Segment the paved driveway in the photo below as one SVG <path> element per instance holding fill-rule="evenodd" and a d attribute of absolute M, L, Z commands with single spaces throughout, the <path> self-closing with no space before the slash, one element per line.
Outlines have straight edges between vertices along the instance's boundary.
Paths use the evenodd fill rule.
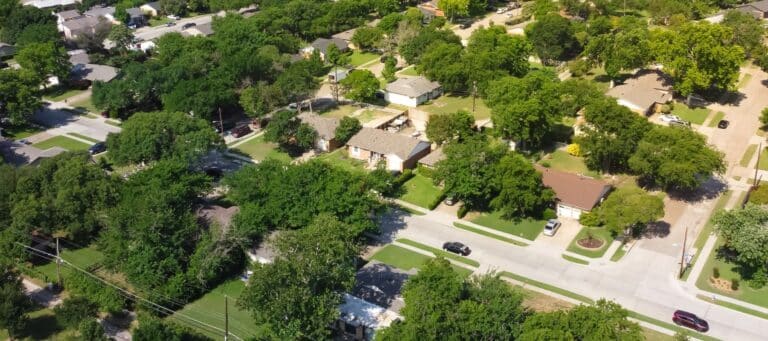
<path fill-rule="evenodd" d="M 50 128 L 46 133 L 54 135 L 62 135 L 66 133 L 76 133 L 90 137 L 101 141 L 105 140 L 107 135 L 112 132 L 120 132 L 121 128 L 105 123 L 103 118 L 89 118 L 85 116 L 75 115 L 66 111 L 57 109 L 53 109 L 48 105 L 34 114 L 33 119 L 40 124 Z"/>
<path fill-rule="evenodd" d="M 572 241 L 580 231 L 581 227 L 577 220 L 566 218 L 558 218 L 562 225 L 554 236 L 547 236 L 542 233 L 536 239 L 534 243 L 548 248 L 553 252 L 561 252 L 565 251 Z"/>
<path fill-rule="evenodd" d="M 176 21 L 176 25 L 168 27 L 163 25 L 152 27 L 147 26 L 137 29 L 133 33 L 136 38 L 142 41 L 148 41 L 153 40 L 167 33 L 176 32 L 181 32 L 183 24 L 194 23 L 197 25 L 203 25 L 211 22 L 214 15 L 220 15 L 218 14 L 207 14 L 190 18 L 186 18 Z"/>

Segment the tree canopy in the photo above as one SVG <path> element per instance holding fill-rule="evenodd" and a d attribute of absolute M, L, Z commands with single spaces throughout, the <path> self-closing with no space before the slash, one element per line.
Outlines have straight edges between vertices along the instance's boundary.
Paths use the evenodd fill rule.
<path fill-rule="evenodd" d="M 32 115 L 42 104 L 39 89 L 40 84 L 36 79 L 34 74 L 27 70 L 10 70 L 4 69 L 0 71 L 0 119 L 8 119 L 11 124 L 21 125 L 28 122 Z"/>
<path fill-rule="evenodd" d="M 723 153 L 709 147 L 704 136 L 692 130 L 669 127 L 655 127 L 647 133 L 640 141 L 635 152 L 628 161 L 629 167 L 641 177 L 666 189 L 674 189 L 691 190 L 697 188 L 712 175 L 723 172 L 725 168 Z"/>
<path fill-rule="evenodd" d="M 600 221 L 615 235 L 620 235 L 624 233 L 626 228 L 638 228 L 640 231 L 647 224 L 654 222 L 664 216 L 664 204 L 662 199 L 656 195 L 652 195 L 637 187 L 620 188 L 611 193 L 608 197 L 601 205 L 597 212 Z"/>
<path fill-rule="evenodd" d="M 638 341 L 645 340 L 641 327 L 628 319 L 629 312 L 616 303 L 602 299 L 592 306 L 580 305 L 567 311 L 558 311 L 536 314 L 524 321 L 522 328 L 522 333 L 518 339 L 525 340 L 550 340 L 554 339 L 563 340 L 634 340 Z"/>
<path fill-rule="evenodd" d="M 45 43 L 32 43 L 27 45 L 20 49 L 15 57 L 20 66 L 34 73 L 37 81 L 44 84 L 50 75 L 58 77 L 62 82 L 68 79 L 71 67 L 66 50 L 62 47 L 53 42 L 47 42 Z"/>
<path fill-rule="evenodd" d="M 538 57 L 546 64 L 550 65 L 558 61 L 564 61 L 569 59 L 579 53 L 581 48 L 574 34 L 574 28 L 569 20 L 555 13 L 551 13 L 538 18 L 535 22 L 528 26 L 526 30 L 526 34 L 533 45 L 533 49 Z"/>
<path fill-rule="evenodd" d="M 430 141 L 439 145 L 453 141 L 460 141 L 474 134 L 473 128 L 475 123 L 474 118 L 471 114 L 465 111 L 458 111 L 453 113 L 438 115 L 433 114 L 429 116 L 425 131 Z"/>
<path fill-rule="evenodd" d="M 555 196 L 553 191 L 542 184 L 542 175 L 531 164 L 528 160 L 518 154 L 508 154 L 501 159 L 495 169 L 493 181 L 498 189 L 498 195 L 490 201 L 490 207 L 501 212 L 502 216 L 509 219 L 518 217 L 538 215 L 554 201 Z"/>
<path fill-rule="evenodd" d="M 372 72 L 367 70 L 352 70 L 345 78 L 340 81 L 343 93 L 345 97 L 351 100 L 359 102 L 369 102 L 374 100 L 376 92 L 379 90 L 380 82 Z"/>
<path fill-rule="evenodd" d="M 743 267 L 741 272 L 749 277 L 753 277 L 753 273 L 760 272 L 764 275 L 768 272 L 768 253 L 765 246 L 768 241 L 768 232 L 766 228 L 768 221 L 768 210 L 756 205 L 748 204 L 743 209 L 723 210 L 715 213 L 713 220 L 716 232 L 725 242 L 724 247 L 733 252 L 732 260 Z M 764 278 L 762 283 L 758 287 L 765 285 Z"/>
<path fill-rule="evenodd" d="M 27 310 L 32 307 L 32 303 L 25 294 L 25 290 L 20 277 L 12 268 L 4 264 L 0 264 L 0 327 L 6 330 L 11 338 L 17 337 L 24 329 L 28 320 Z"/>

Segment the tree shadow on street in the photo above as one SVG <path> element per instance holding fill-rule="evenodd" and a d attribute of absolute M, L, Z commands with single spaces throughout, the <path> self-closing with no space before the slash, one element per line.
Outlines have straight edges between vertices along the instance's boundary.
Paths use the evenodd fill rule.
<path fill-rule="evenodd" d="M 642 238 L 648 239 L 655 238 L 663 238 L 669 235 L 671 226 L 668 222 L 664 221 L 657 221 L 648 224 L 641 234 Z"/>
<path fill-rule="evenodd" d="M 395 207 L 389 207 L 386 211 L 378 216 L 377 221 L 380 230 L 379 234 L 375 236 L 375 240 L 372 244 L 377 245 L 381 245 L 393 242 L 398 231 L 405 228 L 407 226 L 405 222 L 405 217 L 412 215 L 410 213 Z"/>
<path fill-rule="evenodd" d="M 715 198 L 727 189 L 727 184 L 721 178 L 711 177 L 695 190 L 691 191 L 673 190 L 668 191 L 669 198 L 676 200 L 680 200 L 689 203 L 694 203 Z"/>

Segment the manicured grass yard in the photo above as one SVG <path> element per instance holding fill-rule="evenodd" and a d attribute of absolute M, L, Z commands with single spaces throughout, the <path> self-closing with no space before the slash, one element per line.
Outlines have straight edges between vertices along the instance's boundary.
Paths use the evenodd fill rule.
<path fill-rule="evenodd" d="M 572 241 L 566 250 L 586 257 L 594 258 L 598 258 L 602 257 L 614 239 L 609 231 L 604 228 L 597 228 L 583 227 L 582 229 Z M 598 249 L 588 249 L 580 247 L 577 243 L 578 240 L 588 237 L 588 233 L 592 234 L 594 238 L 600 239 L 605 243 Z"/>
<path fill-rule="evenodd" d="M 749 145 L 741 159 L 739 163 L 741 167 L 745 167 L 749 166 L 749 164 L 755 153 L 758 145 L 754 144 L 750 144 L 752 145 Z"/>
<path fill-rule="evenodd" d="M 152 27 L 165 24 L 172 21 L 172 19 L 170 19 L 165 16 L 160 16 L 156 17 L 153 17 L 149 19 L 149 25 Z"/>
<path fill-rule="evenodd" d="M 699 277 L 696 282 L 696 286 L 700 289 L 720 295 L 726 296 L 764 307 L 768 307 L 768 286 L 757 290 L 750 288 L 747 281 L 741 279 L 741 276 L 735 271 L 736 266 L 721 259 L 716 259 L 716 250 L 722 245 L 722 241 L 718 240 L 717 246 L 710 255 L 705 264 Z M 709 280 L 712 276 L 714 267 L 718 267 L 720 274 L 720 278 L 727 280 L 736 279 L 740 280 L 739 290 L 735 291 L 723 291 L 716 288 L 711 285 Z"/>
<path fill-rule="evenodd" d="M 457 111 L 462 110 L 472 113 L 472 102 L 473 100 L 471 96 L 457 96 L 445 94 L 433 100 L 429 104 L 418 107 L 421 110 L 435 114 L 442 114 L 453 113 Z M 476 100 L 476 110 L 473 117 L 477 120 L 490 118 L 490 108 L 487 107 L 482 99 L 478 97 Z"/>
<path fill-rule="evenodd" d="M 585 164 L 582 157 L 573 156 L 562 150 L 556 150 L 540 161 L 540 164 L 548 163 L 550 168 L 566 172 L 582 174 L 594 178 L 599 178 L 599 174 L 593 171 L 590 171 Z"/>
<path fill-rule="evenodd" d="M 89 112 L 94 113 L 98 113 L 99 111 L 94 105 L 90 97 L 89 97 L 85 99 L 77 102 L 71 103 L 69 104 L 77 108 L 83 109 Z"/>
<path fill-rule="evenodd" d="M 748 73 L 745 73 L 739 82 L 737 88 L 742 88 L 748 84 L 752 77 L 752 74 Z"/>
<path fill-rule="evenodd" d="M 417 174 L 402 185 L 403 193 L 399 198 L 405 201 L 418 206 L 430 209 L 430 205 L 439 200 L 443 195 L 442 189 L 434 185 L 433 180 L 420 174 Z"/>
<path fill-rule="evenodd" d="M 562 256 L 563 260 L 564 259 L 577 264 L 583 265 L 587 265 L 590 263 L 587 261 L 583 260 L 579 258 L 574 257 L 564 254 Z"/>
<path fill-rule="evenodd" d="M 1 135 L 8 138 L 13 139 L 23 139 L 43 131 L 45 130 L 31 125 L 20 125 L 18 126 L 6 126 L 0 127 L 2 131 Z"/>
<path fill-rule="evenodd" d="M 71 89 L 67 89 L 62 87 L 58 87 L 50 90 L 42 97 L 47 100 L 56 102 L 61 101 L 81 93 L 85 90 Z"/>
<path fill-rule="evenodd" d="M 340 148 L 332 152 L 323 154 L 322 154 L 316 158 L 323 160 L 333 165 L 352 172 L 366 172 L 365 166 L 365 162 L 360 160 L 354 159 L 349 156 L 347 150 L 344 148 Z"/>
<path fill-rule="evenodd" d="M 276 144 L 264 141 L 263 136 L 259 136 L 242 144 L 231 150 L 245 154 L 255 160 L 261 161 L 267 158 L 273 158 L 288 162 L 292 161 L 289 155 L 279 150 Z"/>
<path fill-rule="evenodd" d="M 243 339 L 248 339 L 256 337 L 258 325 L 255 322 L 249 312 L 239 309 L 235 304 L 237 299 L 245 288 L 245 283 L 239 279 L 232 279 L 220 285 L 199 299 L 187 305 L 181 310 L 177 312 L 174 316 L 182 314 L 220 328 L 224 330 L 224 315 L 225 295 L 229 297 L 229 305 L 228 309 L 229 317 L 229 328 L 232 333 Z M 213 333 L 207 329 L 200 328 L 198 331 L 214 339 L 221 339 L 222 335 Z M 171 317 L 170 321 L 176 320 Z M 180 316 L 179 319 L 186 319 Z"/>
<path fill-rule="evenodd" d="M 759 157 L 760 159 L 758 163 L 758 168 L 762 170 L 768 170 L 768 147 L 764 147 L 764 148 L 760 153 Z"/>
<path fill-rule="evenodd" d="M 709 127 L 716 127 L 719 121 L 723 119 L 725 117 L 725 113 L 721 111 L 719 111 L 715 113 L 712 118 L 708 124 Z"/>
<path fill-rule="evenodd" d="M 66 261 L 70 262 L 76 266 L 84 269 L 100 262 L 104 257 L 102 253 L 93 247 L 89 247 L 75 250 L 65 250 L 61 252 L 61 258 Z M 51 262 L 40 266 L 33 267 L 34 276 L 45 282 L 51 282 L 56 280 L 56 264 Z M 66 266 L 62 266 L 62 276 L 67 274 L 72 270 Z"/>
<path fill-rule="evenodd" d="M 489 213 L 483 213 L 479 216 L 471 220 L 474 223 L 497 230 L 504 232 L 530 240 L 535 240 L 544 228 L 546 221 L 527 218 L 519 220 L 511 220 L 503 219 L 500 212 L 496 211 Z"/>
<path fill-rule="evenodd" d="M 476 261 L 466 258 L 466 257 L 449 252 L 423 244 L 407 239 L 402 238 L 397 240 L 397 242 L 403 243 L 403 244 L 418 248 L 425 251 L 432 252 L 435 256 L 439 256 L 472 266 L 479 267 L 480 264 Z"/>
<path fill-rule="evenodd" d="M 417 270 L 431 257 L 394 245 L 387 245 L 372 256 L 371 260 L 375 260 L 406 271 L 413 269 Z M 453 269 L 461 275 L 465 277 L 470 275 L 471 271 L 467 269 L 452 265 Z"/>
<path fill-rule="evenodd" d="M 381 56 L 375 53 L 363 52 L 356 50 L 350 55 L 349 63 L 356 67 L 372 61 L 377 59 Z"/>
<path fill-rule="evenodd" d="M 90 146 L 90 145 L 68 137 L 64 136 L 55 136 L 51 138 L 34 144 L 32 146 L 45 150 L 54 147 L 60 147 L 65 149 L 71 151 L 87 150 Z"/>
<path fill-rule="evenodd" d="M 341 105 L 335 107 L 329 108 L 323 111 L 319 112 L 320 115 L 328 117 L 341 118 L 348 116 L 360 108 L 361 107 L 350 105 Z"/>
<path fill-rule="evenodd" d="M 391 116 L 394 114 L 389 112 L 377 110 L 365 110 L 359 115 L 355 117 L 363 124 L 385 117 Z"/>
<path fill-rule="evenodd" d="M 696 124 L 701 125 L 706 119 L 709 116 L 710 110 L 705 108 L 692 108 L 688 107 L 685 103 L 679 102 L 674 102 L 674 108 L 671 113 L 678 116 L 683 120 L 691 122 L 692 124 Z"/>
<path fill-rule="evenodd" d="M 90 141 L 94 143 L 99 142 L 99 140 L 87 136 L 80 134 L 71 132 L 66 134 L 85 140 Z"/>
<path fill-rule="evenodd" d="M 401 70 L 398 74 L 406 76 L 418 76 L 419 74 L 416 70 L 415 66 L 411 66 Z"/>

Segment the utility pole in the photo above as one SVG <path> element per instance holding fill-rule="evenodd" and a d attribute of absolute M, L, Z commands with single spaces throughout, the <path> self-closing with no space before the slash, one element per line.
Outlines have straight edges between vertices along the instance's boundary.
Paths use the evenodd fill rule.
<path fill-rule="evenodd" d="M 224 341 L 227 341 L 228 339 L 229 332 L 228 331 L 228 296 L 226 295 L 224 295 L 225 299 L 225 330 Z"/>
<path fill-rule="evenodd" d="M 474 114 L 476 109 L 476 105 L 477 89 L 477 80 L 473 81 L 473 85 L 472 94 L 473 98 L 472 103 L 472 113 Z"/>
<path fill-rule="evenodd" d="M 682 248 L 681 262 L 680 269 L 679 278 L 682 278 L 685 270 L 685 263 L 686 249 L 688 230 L 688 226 L 686 226 L 684 238 Z"/>
<path fill-rule="evenodd" d="M 59 238 L 57 236 L 56 239 L 56 265 L 57 281 L 57 285 L 60 289 L 62 286 L 62 282 L 60 268 L 61 259 L 60 256 L 59 242 Z"/>
<path fill-rule="evenodd" d="M 222 136 L 224 133 L 224 129 L 222 116 L 222 112 L 220 106 L 218 109 L 219 116 L 219 120 L 221 131 Z"/>

